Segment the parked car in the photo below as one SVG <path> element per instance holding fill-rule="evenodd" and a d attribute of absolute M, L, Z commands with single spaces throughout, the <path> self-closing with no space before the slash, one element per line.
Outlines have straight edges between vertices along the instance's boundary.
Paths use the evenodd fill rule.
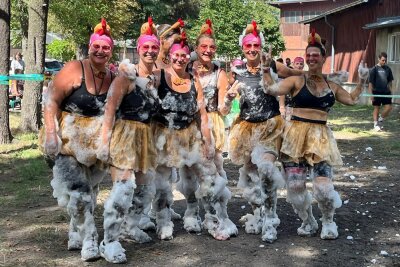
<path fill-rule="evenodd" d="M 62 66 L 62 64 L 58 61 L 54 59 L 45 59 L 45 70 L 44 75 L 45 73 L 46 78 L 50 78 L 56 74 L 61 70 Z"/>

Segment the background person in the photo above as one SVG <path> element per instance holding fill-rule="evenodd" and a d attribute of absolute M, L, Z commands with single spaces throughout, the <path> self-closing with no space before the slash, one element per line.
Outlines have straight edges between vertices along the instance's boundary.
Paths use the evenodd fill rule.
<path fill-rule="evenodd" d="M 378 64 L 373 67 L 369 73 L 369 86 L 368 88 L 370 93 L 380 95 L 392 95 L 392 82 L 394 78 L 390 67 L 386 65 L 387 61 L 387 55 L 385 52 L 381 52 L 378 57 Z M 386 97 L 372 97 L 372 104 L 374 107 L 373 113 L 374 129 L 379 132 L 383 127 L 383 121 L 388 117 L 390 112 L 392 109 L 392 98 Z M 383 106 L 382 114 L 379 114 L 381 106 Z"/>
<path fill-rule="evenodd" d="M 293 62 L 293 68 L 299 70 L 303 70 L 304 68 L 304 59 L 301 57 L 296 57 Z"/>

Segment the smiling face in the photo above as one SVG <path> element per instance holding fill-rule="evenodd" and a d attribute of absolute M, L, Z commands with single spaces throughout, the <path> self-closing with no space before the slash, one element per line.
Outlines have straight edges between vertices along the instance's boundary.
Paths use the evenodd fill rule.
<path fill-rule="evenodd" d="M 156 60 L 160 49 L 159 45 L 151 41 L 148 41 L 144 43 L 139 47 L 139 56 L 141 61 L 147 64 L 153 64 Z"/>
<path fill-rule="evenodd" d="M 260 60 L 261 45 L 256 41 L 253 41 L 243 44 L 242 49 L 242 51 L 247 60 L 247 62 L 256 62 Z"/>
<path fill-rule="evenodd" d="M 99 65 L 104 65 L 108 62 L 112 55 L 112 48 L 106 41 L 102 40 L 95 40 L 89 47 L 89 58 L 94 64 Z"/>
<path fill-rule="evenodd" d="M 196 51 L 199 60 L 205 63 L 211 62 L 214 57 L 217 47 L 216 47 L 214 39 L 205 36 L 200 38 L 196 47 Z"/>
<path fill-rule="evenodd" d="M 171 64 L 172 68 L 176 71 L 184 70 L 188 64 L 190 60 L 190 56 L 185 49 L 177 49 L 172 52 L 170 52 L 169 56 L 171 60 Z"/>
<path fill-rule="evenodd" d="M 304 68 L 304 61 L 295 61 L 293 65 L 294 69 L 303 70 Z"/>
<path fill-rule="evenodd" d="M 322 69 L 322 67 L 325 61 L 325 57 L 322 55 L 321 50 L 317 47 L 308 47 L 306 50 L 306 62 L 308 66 L 310 71 L 316 71 Z"/>

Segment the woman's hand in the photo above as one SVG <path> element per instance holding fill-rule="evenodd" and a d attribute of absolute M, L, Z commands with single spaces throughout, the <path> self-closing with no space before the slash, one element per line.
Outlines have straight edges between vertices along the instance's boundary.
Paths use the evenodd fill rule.
<path fill-rule="evenodd" d="M 57 155 L 60 153 L 61 149 L 61 141 L 55 131 L 53 132 L 46 132 L 45 137 L 45 142 L 44 146 L 45 154 L 46 154 L 52 157 Z"/>
<path fill-rule="evenodd" d="M 233 101 L 239 93 L 240 89 L 243 84 L 238 82 L 237 79 L 227 91 L 226 95 L 226 99 L 230 101 Z"/>
<path fill-rule="evenodd" d="M 108 162 L 110 149 L 109 148 L 109 144 L 105 144 L 103 141 L 99 146 L 96 152 L 96 158 L 105 163 L 107 163 Z"/>

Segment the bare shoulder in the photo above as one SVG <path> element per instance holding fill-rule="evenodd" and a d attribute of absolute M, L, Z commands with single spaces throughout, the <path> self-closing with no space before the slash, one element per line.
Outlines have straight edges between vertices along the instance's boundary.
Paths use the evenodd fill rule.
<path fill-rule="evenodd" d="M 71 90 L 75 87 L 80 86 L 82 79 L 82 74 L 83 76 L 81 62 L 77 60 L 76 60 L 66 63 L 65 65 L 61 70 L 54 78 L 53 85 L 59 90 L 67 91 Z"/>

